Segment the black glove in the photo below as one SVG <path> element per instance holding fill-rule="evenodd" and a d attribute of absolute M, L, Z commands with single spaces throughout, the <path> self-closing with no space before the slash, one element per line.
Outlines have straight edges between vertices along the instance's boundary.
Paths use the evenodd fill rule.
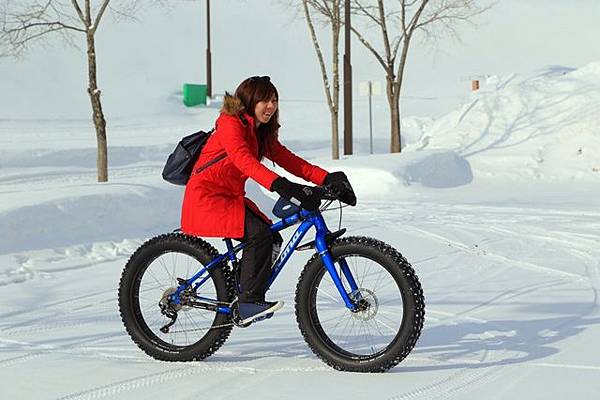
<path fill-rule="evenodd" d="M 293 183 L 283 177 L 279 177 L 272 183 L 271 190 L 277 192 L 282 197 L 288 200 L 292 203 L 305 209 L 311 211 L 315 211 L 319 209 L 321 202 L 321 198 L 319 194 L 309 186 Z"/>
<path fill-rule="evenodd" d="M 330 186 L 333 191 L 338 195 L 339 200 L 343 202 L 352 206 L 356 206 L 357 200 L 355 194 L 351 185 L 346 175 L 340 171 L 329 173 L 325 179 L 324 184 Z"/>

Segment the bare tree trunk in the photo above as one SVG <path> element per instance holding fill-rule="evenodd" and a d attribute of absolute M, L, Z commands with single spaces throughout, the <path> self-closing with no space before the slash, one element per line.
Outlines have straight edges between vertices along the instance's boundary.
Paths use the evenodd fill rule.
<path fill-rule="evenodd" d="M 401 142 L 400 94 L 402 89 L 404 75 L 412 34 L 411 32 L 407 34 L 403 44 L 395 80 L 392 84 L 392 94 L 390 106 L 392 126 L 391 149 L 391 153 L 402 152 Z"/>
<path fill-rule="evenodd" d="M 339 159 L 339 118 L 337 110 L 335 113 L 331 111 L 331 117 L 332 139 L 332 159 L 337 160 Z"/>
<path fill-rule="evenodd" d="M 322 74 L 322 78 L 327 102 L 330 112 L 332 128 L 332 159 L 337 160 L 339 159 L 339 85 L 339 35 L 341 23 L 339 17 L 333 17 L 333 12 L 339 11 L 339 3 L 335 1 L 333 3 L 332 14 L 329 15 L 332 28 L 332 70 L 333 90 L 331 90 L 324 58 L 319 43 L 309 9 L 309 4 L 309 0 L 303 0 L 303 7 L 304 13 Z M 310 5 L 315 6 L 314 2 Z"/>
<path fill-rule="evenodd" d="M 332 64 L 333 86 L 333 96 L 332 106 L 330 106 L 332 133 L 332 159 L 337 160 L 339 159 L 339 95 L 340 91 L 339 74 L 339 43 L 340 23 L 339 20 L 332 23 Z M 334 2 L 333 7 L 336 9 L 340 9 L 338 3 Z"/>
<path fill-rule="evenodd" d="M 106 132 L 106 123 L 103 112 L 101 102 L 101 92 L 98 88 L 96 74 L 96 57 L 94 32 L 89 29 L 86 35 L 87 39 L 88 71 L 88 93 L 90 97 L 93 113 L 93 119 L 96 131 L 97 145 L 97 178 L 98 182 L 108 182 L 108 177 L 107 143 Z"/>
<path fill-rule="evenodd" d="M 399 106 L 399 102 L 396 96 L 393 96 L 391 100 L 390 106 L 391 114 L 391 134 L 390 153 L 398 153 L 402 151 L 401 144 L 401 123 Z"/>
<path fill-rule="evenodd" d="M 389 67 L 386 76 L 386 95 L 390 112 L 390 128 L 391 132 L 390 141 L 390 153 L 396 153 L 401 151 L 400 146 L 400 117 L 398 107 L 398 103 L 395 88 L 395 78 Z"/>

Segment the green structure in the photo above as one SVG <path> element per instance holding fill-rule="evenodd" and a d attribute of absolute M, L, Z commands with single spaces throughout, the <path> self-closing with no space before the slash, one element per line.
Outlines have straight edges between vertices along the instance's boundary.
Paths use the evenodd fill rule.
<path fill-rule="evenodd" d="M 201 84 L 192 84 L 185 83 L 183 86 L 183 102 L 185 106 L 206 105 L 207 103 L 207 85 Z"/>

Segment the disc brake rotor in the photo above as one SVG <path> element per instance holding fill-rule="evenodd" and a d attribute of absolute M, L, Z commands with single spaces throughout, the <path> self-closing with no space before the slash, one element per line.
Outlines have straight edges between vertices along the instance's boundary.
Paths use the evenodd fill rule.
<path fill-rule="evenodd" d="M 378 299 L 374 292 L 368 289 L 364 288 L 359 288 L 351 293 L 350 292 L 350 297 L 356 302 L 357 306 L 357 310 L 351 313 L 352 317 L 359 320 L 366 321 L 373 319 L 376 315 L 378 311 L 379 307 Z"/>

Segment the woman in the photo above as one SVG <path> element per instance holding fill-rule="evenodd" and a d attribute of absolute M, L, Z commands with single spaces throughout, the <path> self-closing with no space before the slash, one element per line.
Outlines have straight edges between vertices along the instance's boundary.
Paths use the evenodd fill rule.
<path fill-rule="evenodd" d="M 279 175 L 259 162 L 265 157 L 297 176 L 318 185 L 329 184 L 343 188 L 350 187 L 346 176 L 341 172 L 330 173 L 319 167 L 311 164 L 294 154 L 278 141 L 278 92 L 268 76 L 248 78 L 239 85 L 233 96 L 226 94 L 221 112 L 215 124 L 215 130 L 204 147 L 186 187 L 183 203 L 181 227 L 183 232 L 192 235 L 208 237 L 227 237 L 244 241 L 251 237 L 260 237 L 265 239 L 244 249 L 240 262 L 240 289 L 238 309 L 243 324 L 271 314 L 283 306 L 283 301 L 265 302 L 265 289 L 271 270 L 273 246 L 280 246 L 282 240 L 280 234 L 271 232 L 269 226 L 271 222 L 245 194 L 245 182 L 249 177 L 267 189 L 274 192 L 307 210 L 317 210 L 320 204 L 320 197 L 307 186 L 294 183 Z"/>

